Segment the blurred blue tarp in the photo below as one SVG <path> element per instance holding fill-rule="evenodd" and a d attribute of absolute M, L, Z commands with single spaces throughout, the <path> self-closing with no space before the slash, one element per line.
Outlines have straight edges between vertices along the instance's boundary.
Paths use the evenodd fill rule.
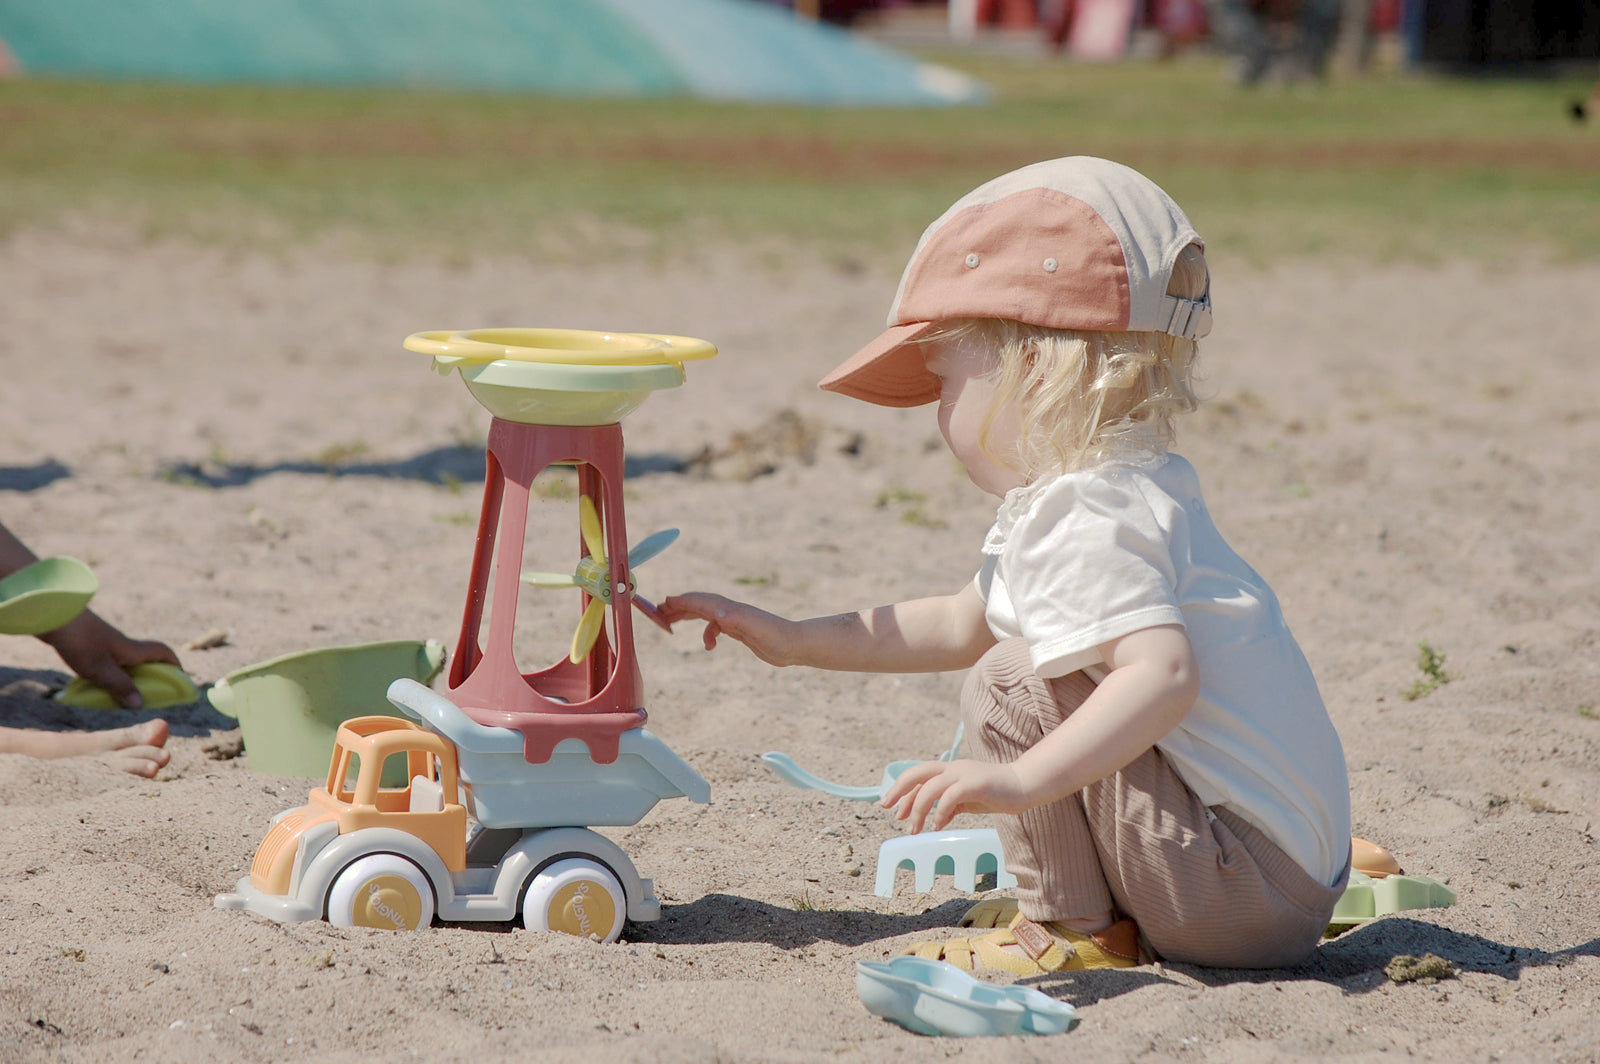
<path fill-rule="evenodd" d="M 756 0 L 0 0 L 0 37 L 26 75 L 214 83 L 230 82 L 422 87 L 575 96 L 688 96 L 728 101 L 849 106 L 926 106 L 983 102 L 987 94 L 982 84 L 960 73 L 921 61 Z"/>

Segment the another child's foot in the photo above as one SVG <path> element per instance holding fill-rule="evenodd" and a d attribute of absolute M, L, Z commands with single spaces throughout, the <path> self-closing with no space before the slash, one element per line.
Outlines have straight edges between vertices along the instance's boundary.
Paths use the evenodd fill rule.
<path fill-rule="evenodd" d="M 1131 919 L 1121 919 L 1100 932 L 1086 933 L 1075 931 L 1055 921 L 1037 923 L 1017 912 L 1006 926 L 984 935 L 915 944 L 902 953 L 946 962 L 965 971 L 988 969 L 1026 976 L 1061 971 L 1132 967 L 1140 964 L 1137 927 Z"/>
<path fill-rule="evenodd" d="M 102 760 L 116 768 L 146 778 L 151 778 L 170 761 L 170 752 L 163 748 L 170 731 L 168 723 L 160 718 L 143 723 L 100 733 L 89 733 L 103 736 L 106 744 L 103 748 Z"/>
<path fill-rule="evenodd" d="M 117 749 L 101 755 L 101 760 L 115 768 L 145 778 L 152 778 L 170 761 L 170 753 L 163 748 L 145 745 L 139 745 Z"/>
<path fill-rule="evenodd" d="M 118 769 L 148 778 L 154 776 L 170 759 L 170 754 L 163 747 L 169 735 L 169 725 L 165 720 L 155 719 L 121 728 L 95 731 L 54 731 L 0 727 L 0 753 L 15 753 L 42 759 L 96 756 Z"/>

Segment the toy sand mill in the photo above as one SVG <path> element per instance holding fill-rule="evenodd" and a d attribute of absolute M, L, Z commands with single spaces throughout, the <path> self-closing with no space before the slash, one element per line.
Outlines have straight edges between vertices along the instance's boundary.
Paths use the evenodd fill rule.
<path fill-rule="evenodd" d="M 622 849 L 591 827 L 633 825 L 665 797 L 709 801 L 709 784 L 644 726 L 643 684 L 633 646 L 633 610 L 654 616 L 654 608 L 635 593 L 632 570 L 673 542 L 677 530 L 659 532 L 628 548 L 623 505 L 624 451 L 620 420 L 656 390 L 684 383 L 684 362 L 715 356 L 712 344 L 686 337 L 522 328 L 418 332 L 405 340 L 407 350 L 430 356 L 441 375 L 459 371 L 470 392 L 491 414 L 484 493 L 461 630 L 442 692 L 405 677 L 389 685 L 388 700 L 407 717 L 361 716 L 339 727 L 326 783 L 310 790 L 307 805 L 279 814 L 258 849 L 250 873 L 215 903 L 287 922 L 325 918 L 335 924 L 410 930 L 445 921 L 507 921 L 613 942 L 626 920 L 658 919 L 661 904 Z M 578 559 L 571 572 L 523 572 L 533 480 L 554 465 L 575 468 Z M 521 586 L 577 590 L 578 621 L 566 653 L 552 665 L 524 673 L 512 653 Z"/>

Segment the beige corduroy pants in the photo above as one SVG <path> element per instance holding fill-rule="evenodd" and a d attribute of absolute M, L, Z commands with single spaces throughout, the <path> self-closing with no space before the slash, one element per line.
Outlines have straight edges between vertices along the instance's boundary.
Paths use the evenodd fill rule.
<path fill-rule="evenodd" d="M 1020 814 L 994 816 L 1003 844 L 1006 868 L 1018 878 L 1017 896 L 1021 912 L 1038 922 L 1112 911 L 1135 919 L 1146 947 L 1163 959 L 1217 967 L 1277 967 L 1301 962 L 1313 951 L 1344 888 L 1344 878 L 1332 887 L 1319 884 L 1258 829 L 1223 807 L 1207 808 L 1154 747 L 1116 773 L 1065 799 Z M 1046 680 L 1034 674 L 1025 641 L 1011 638 L 990 649 L 969 673 L 961 700 L 966 732 L 978 758 L 993 762 L 1011 762 L 1061 723 L 1094 691 L 1094 682 L 1081 672 Z"/>

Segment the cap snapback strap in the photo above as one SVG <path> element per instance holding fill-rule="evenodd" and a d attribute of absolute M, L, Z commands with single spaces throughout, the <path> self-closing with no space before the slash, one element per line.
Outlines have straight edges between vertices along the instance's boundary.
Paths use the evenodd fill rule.
<path fill-rule="evenodd" d="M 1212 310 L 1208 295 L 1197 301 L 1169 295 L 1163 295 L 1162 310 L 1167 320 L 1161 331 L 1192 341 L 1208 335 L 1212 326 Z"/>

